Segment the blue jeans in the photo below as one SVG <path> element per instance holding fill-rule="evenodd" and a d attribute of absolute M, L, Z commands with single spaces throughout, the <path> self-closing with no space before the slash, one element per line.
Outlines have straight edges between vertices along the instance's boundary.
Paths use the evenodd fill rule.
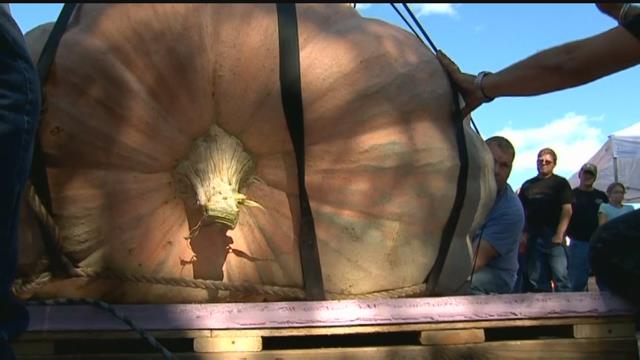
<path fill-rule="evenodd" d="M 485 266 L 473 274 L 473 276 L 470 287 L 470 292 L 475 295 L 488 294 L 506 294 L 512 292 L 512 286 L 508 282 L 504 280 L 496 270 L 490 267 Z"/>
<path fill-rule="evenodd" d="M 586 290 L 590 268 L 589 265 L 589 241 L 583 241 L 572 239 L 569 246 L 569 275 L 572 287 L 572 290 L 577 292 Z"/>
<path fill-rule="evenodd" d="M 516 281 L 512 290 L 512 293 L 524 293 L 529 292 L 528 285 L 529 285 L 527 268 L 528 260 L 527 254 L 528 250 L 523 254 L 518 253 L 518 268 Z"/>
<path fill-rule="evenodd" d="M 35 134 L 39 120 L 41 104 L 41 92 L 38 74 L 28 54 L 25 41 L 19 28 L 11 16 L 4 11 L 0 11 L 0 170 L 2 174 L 0 178 L 0 346 L 4 346 L 2 338 L 12 339 L 25 330 L 28 324 L 28 314 L 23 304 L 11 298 L 11 286 L 16 274 L 18 249 L 18 232 L 20 201 L 30 171 Z"/>
<path fill-rule="evenodd" d="M 550 292 L 551 288 L 550 283 L 552 278 L 556 283 L 556 291 L 561 292 L 567 292 L 571 291 L 570 279 L 568 273 L 567 254 L 566 247 L 560 244 L 552 244 L 551 239 L 555 232 L 549 228 L 543 228 L 529 232 L 528 247 L 528 278 L 531 291 L 536 292 Z"/>

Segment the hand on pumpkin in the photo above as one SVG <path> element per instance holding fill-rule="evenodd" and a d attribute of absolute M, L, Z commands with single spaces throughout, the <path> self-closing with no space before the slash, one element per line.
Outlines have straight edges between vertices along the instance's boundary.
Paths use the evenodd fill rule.
<path fill-rule="evenodd" d="M 461 110 L 464 119 L 472 110 L 474 110 L 483 103 L 484 96 L 482 94 L 480 89 L 475 84 L 476 76 L 471 74 L 463 73 L 455 63 L 450 59 L 442 51 L 438 50 L 436 56 L 440 63 L 449 74 L 464 99 L 464 105 Z"/>

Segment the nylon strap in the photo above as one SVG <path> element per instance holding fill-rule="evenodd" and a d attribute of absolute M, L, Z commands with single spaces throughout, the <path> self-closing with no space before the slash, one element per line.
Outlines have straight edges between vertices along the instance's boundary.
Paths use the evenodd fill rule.
<path fill-rule="evenodd" d="M 455 130 L 455 135 L 458 151 L 458 158 L 460 162 L 460 169 L 457 180 L 456 193 L 452 208 L 442 233 L 441 240 L 436 259 L 432 268 L 426 279 L 426 288 L 428 293 L 433 293 L 437 286 L 457 227 L 466 195 L 469 165 L 468 154 L 464 132 L 463 120 L 457 91 L 449 75 L 448 77 L 453 89 L 454 114 L 453 119 L 453 123 Z"/>
<path fill-rule="evenodd" d="M 299 246 L 305 292 L 308 300 L 324 300 L 325 295 L 318 249 L 313 217 L 305 184 L 304 114 L 303 110 L 300 69 L 297 18 L 295 4 L 291 3 L 276 3 L 278 24 L 281 97 L 288 128 L 293 145 L 296 159 L 301 219 L 299 237 Z"/>
<path fill-rule="evenodd" d="M 49 71 L 54 59 L 61 39 L 77 4 L 74 3 L 64 5 L 58 18 L 44 46 L 37 63 L 37 68 L 39 75 L 41 87 L 43 111 L 46 103 L 44 88 L 49 74 Z M 52 214 L 52 205 L 47 173 L 41 141 L 39 129 L 41 122 L 39 120 L 34 145 L 30 176 L 30 181 L 34 188 L 44 207 Z M 50 257 L 54 269 L 64 269 L 68 274 L 73 267 L 60 251 L 54 239 L 44 224 L 40 223 L 40 227 L 45 247 Z"/>
<path fill-rule="evenodd" d="M 469 165 L 468 154 L 464 132 L 463 121 L 459 99 L 459 93 L 455 84 L 447 72 L 447 77 L 451 86 L 454 106 L 453 122 L 458 153 L 458 158 L 460 162 L 460 169 L 457 180 L 456 193 L 452 208 L 442 233 L 436 259 L 432 268 L 426 279 L 426 289 L 428 294 L 434 293 L 436 289 L 458 224 L 467 190 L 468 173 Z M 438 50 L 437 48 L 413 13 L 407 5 L 403 2 L 403 6 L 419 29 L 432 48 L 435 54 Z"/>
<path fill-rule="evenodd" d="M 37 68 L 42 89 L 44 89 L 51 65 L 56 54 L 58 46 L 67 26 L 76 5 L 75 3 L 64 5 L 58 18 L 44 46 L 37 63 Z M 47 178 L 46 168 L 44 164 L 44 157 L 40 139 L 39 131 L 36 131 L 36 138 L 32 163 L 31 176 L 31 182 L 46 209 L 51 213 L 51 198 Z M 42 90 L 42 102 L 45 103 L 45 94 Z"/>

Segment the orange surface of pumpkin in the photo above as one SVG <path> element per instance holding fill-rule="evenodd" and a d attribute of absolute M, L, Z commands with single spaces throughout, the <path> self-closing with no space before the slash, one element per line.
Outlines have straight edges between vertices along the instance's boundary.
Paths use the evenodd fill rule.
<path fill-rule="evenodd" d="M 80 4 L 62 39 L 45 87 L 46 101 L 40 130 L 52 196 L 53 216 L 63 235 L 63 249 L 78 266 L 135 274 L 224 280 L 230 282 L 302 287 L 302 277 L 297 241 L 299 214 L 295 159 L 281 103 L 276 7 L 272 4 Z M 433 265 L 444 226 L 452 207 L 460 165 L 454 133 L 450 85 L 435 58 L 411 33 L 381 21 L 363 18 L 344 4 L 297 4 L 303 103 L 305 122 L 306 184 L 314 216 L 325 289 L 334 293 L 357 294 L 414 285 L 423 281 Z M 495 196 L 491 156 L 481 139 L 471 130 L 467 119 L 464 124 L 470 160 L 467 196 L 438 290 L 448 293 L 461 284 L 471 271 L 471 249 L 467 236 L 484 218 Z M 94 279 L 55 279 L 36 296 L 92 296 L 116 302 L 196 302 L 225 300 L 212 291 Z M 26 34 L 32 54 L 36 60 L 51 25 Z M 23 267 L 33 260 L 32 247 L 23 247 Z M 36 237 L 25 220 L 21 232 Z M 232 293 L 228 300 L 252 298 Z"/>

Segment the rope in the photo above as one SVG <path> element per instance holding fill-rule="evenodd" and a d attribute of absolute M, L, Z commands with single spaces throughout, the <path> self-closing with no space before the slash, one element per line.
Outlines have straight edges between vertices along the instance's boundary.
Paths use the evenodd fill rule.
<path fill-rule="evenodd" d="M 306 298 L 303 288 L 266 285 L 259 285 L 247 283 L 232 283 L 214 280 L 179 278 L 150 276 L 139 274 L 124 274 L 111 271 L 103 271 L 86 268 L 77 268 L 78 278 L 107 279 L 150 284 L 225 291 L 240 292 L 253 295 L 269 295 L 283 298 L 298 299 L 302 300 Z M 420 284 L 401 288 L 358 294 L 350 294 L 327 292 L 327 298 L 332 300 L 347 299 L 375 299 L 404 297 L 425 294 L 425 283 Z M 12 289 L 17 296 L 31 293 L 44 286 L 54 278 L 50 272 L 43 272 L 27 282 L 20 279 L 14 282 Z"/>
<path fill-rule="evenodd" d="M 111 271 L 86 268 L 75 268 L 70 276 L 85 278 L 100 278 L 142 283 L 163 285 L 237 292 L 258 295 L 267 295 L 295 299 L 305 299 L 305 292 L 301 288 L 243 283 L 232 283 L 214 280 L 179 278 L 150 276 L 139 274 L 122 274 Z M 328 299 L 355 299 L 394 298 L 423 294 L 425 290 L 424 283 L 407 287 L 361 294 L 346 294 L 327 292 Z M 43 205 L 33 186 L 28 184 L 28 202 L 34 210 L 39 220 L 44 223 L 54 238 L 57 246 L 62 248 L 62 240 L 61 233 L 54 220 Z M 16 295 L 32 293 L 44 286 L 54 278 L 53 274 L 49 272 L 43 272 L 29 280 L 17 279 L 12 286 L 12 290 Z"/>
<path fill-rule="evenodd" d="M 430 45 L 431 46 L 434 53 L 437 53 L 438 50 L 434 43 L 428 35 L 424 29 L 421 24 L 410 9 L 406 4 L 407 3 L 402 3 L 402 4 L 406 11 L 407 11 L 414 22 L 418 27 L 422 34 Z"/>
<path fill-rule="evenodd" d="M 37 194 L 36 189 L 30 181 L 27 185 L 28 197 L 27 196 L 29 203 L 36 214 L 38 218 L 47 228 L 51 235 L 55 241 L 56 246 L 60 249 L 62 246 L 62 240 L 60 232 L 57 226 Z"/>
<path fill-rule="evenodd" d="M 411 25 L 396 6 L 394 3 L 390 3 L 390 4 L 396 12 L 402 19 L 405 23 L 419 40 L 426 46 L 423 39 L 422 39 Z"/>

